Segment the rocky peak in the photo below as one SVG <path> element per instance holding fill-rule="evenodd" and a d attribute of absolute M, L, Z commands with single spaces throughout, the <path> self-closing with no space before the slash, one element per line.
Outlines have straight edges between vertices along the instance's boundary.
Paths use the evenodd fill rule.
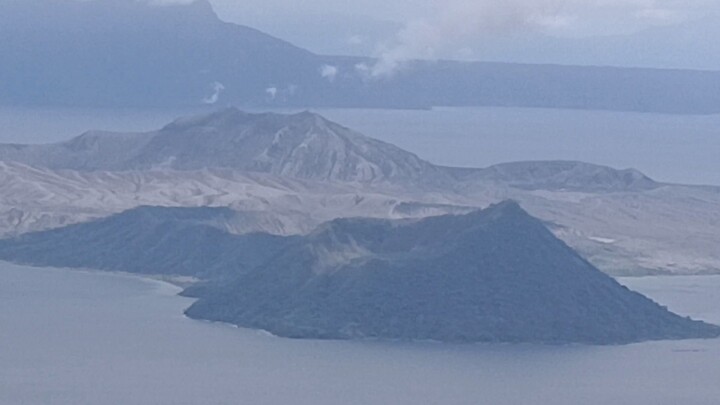
<path fill-rule="evenodd" d="M 159 131 L 147 146 L 129 165 L 134 168 L 145 168 L 168 162 L 173 168 L 182 170 L 209 167 L 225 167 L 314 180 L 346 181 L 367 183 L 418 179 L 440 175 L 440 171 L 416 156 L 389 144 L 369 138 L 330 121 L 319 115 L 307 111 L 289 115 L 272 113 L 255 114 L 243 112 L 234 107 L 207 115 L 178 120 Z"/>

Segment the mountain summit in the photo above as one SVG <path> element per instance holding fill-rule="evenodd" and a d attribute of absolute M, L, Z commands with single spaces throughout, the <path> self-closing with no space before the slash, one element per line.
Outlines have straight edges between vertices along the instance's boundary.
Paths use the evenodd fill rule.
<path fill-rule="evenodd" d="M 239 277 L 236 282 L 208 288 L 198 293 L 200 299 L 186 312 L 192 317 L 233 323 L 241 326 L 264 329 L 282 337 L 343 339 L 378 338 L 459 342 L 520 342 L 613 344 L 658 339 L 712 337 L 720 336 L 720 328 L 677 316 L 639 294 L 630 291 L 583 259 L 513 201 L 508 201 L 465 215 L 451 215 L 408 221 L 342 219 L 326 224 L 256 270 Z"/>
<path fill-rule="evenodd" d="M 178 120 L 159 131 L 139 154 L 127 163 L 127 167 L 146 168 L 166 162 L 170 166 L 177 169 L 196 169 L 212 165 L 307 179 L 370 182 L 393 179 L 416 179 L 435 171 L 433 166 L 414 155 L 392 145 L 367 137 L 310 112 L 287 115 L 269 113 L 261 114 L 248 114 L 233 107 L 207 116 Z"/>
<path fill-rule="evenodd" d="M 232 107 L 211 114 L 180 119 L 155 132 L 132 134 L 89 132 L 65 143 L 39 146 L 13 145 L 0 146 L 0 159 L 47 167 L 54 169 L 94 170 L 139 170 L 165 168 L 180 170 L 193 170 L 207 168 L 228 168 L 252 172 L 259 172 L 304 179 L 366 183 L 399 180 L 410 181 L 414 180 L 431 181 L 444 175 L 443 171 L 411 153 L 389 144 L 362 135 L 313 113 L 305 112 L 290 115 L 270 113 L 250 114 Z"/>
<path fill-rule="evenodd" d="M 409 152 L 390 144 L 364 135 L 308 111 L 292 114 L 266 113 L 250 113 L 231 107 L 213 113 L 177 119 L 160 130 L 143 133 L 119 133 L 92 131 L 63 143 L 47 145 L 0 145 L 0 161 L 10 161 L 53 169 L 68 169 L 84 171 L 119 171 L 156 169 L 195 170 L 207 168 L 224 168 L 318 181 L 356 182 L 365 184 L 387 182 L 406 185 L 435 185 L 448 190 L 460 183 L 499 184 L 521 189 L 569 190 L 594 192 L 635 191 L 655 188 L 660 185 L 636 170 L 621 170 L 579 162 L 554 161 L 546 162 L 520 162 L 497 165 L 484 169 L 443 167 L 434 165 Z"/>

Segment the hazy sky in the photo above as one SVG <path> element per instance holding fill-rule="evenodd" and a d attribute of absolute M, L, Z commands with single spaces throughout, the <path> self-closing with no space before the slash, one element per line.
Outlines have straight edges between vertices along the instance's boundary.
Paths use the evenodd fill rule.
<path fill-rule="evenodd" d="M 657 27 L 687 26 L 710 15 L 717 15 L 720 10 L 720 2 L 712 0 L 424 0 L 367 0 L 361 1 L 329 0 L 296 1 L 292 0 L 211 0 L 221 18 L 255 27 L 320 53 L 337 53 L 379 56 L 387 62 L 377 68 L 391 71 L 397 61 L 410 58 L 488 59 L 488 47 L 516 46 L 502 43 L 507 38 L 558 37 L 562 40 L 630 34 Z M 678 66 L 683 63 L 683 56 L 678 56 Z M 532 48 L 531 44 L 518 47 Z M 518 53 L 529 53 L 521 49 Z"/>
<path fill-rule="evenodd" d="M 359 1 L 339 0 L 206 0 L 211 2 L 221 19 L 253 27 L 317 53 L 376 57 L 381 61 L 372 67 L 372 75 L 394 74 L 403 62 L 412 59 L 445 59 L 581 65 L 601 65 L 720 70 L 720 43 L 714 39 L 720 36 L 720 1 L 714 0 L 368 0 Z M 155 4 L 190 3 L 197 0 L 133 0 Z"/>
<path fill-rule="evenodd" d="M 402 23 L 420 20 L 431 22 L 451 18 L 461 18 L 481 23 L 490 19 L 497 20 L 527 16 L 542 19 L 537 23 L 561 31 L 579 30 L 584 32 L 589 25 L 609 33 L 627 30 L 654 24 L 664 24 L 678 22 L 698 14 L 705 14 L 711 8 L 718 8 L 714 1 L 704 0 L 505 0 L 366 0 L 361 2 L 342 0 L 320 0 L 304 1 L 282 0 L 211 0 L 218 12 L 229 19 L 244 20 L 256 19 L 260 22 L 276 19 L 284 20 L 294 16 L 298 17 L 318 15 L 342 15 L 363 16 Z M 597 26 L 603 25 L 604 29 Z"/>

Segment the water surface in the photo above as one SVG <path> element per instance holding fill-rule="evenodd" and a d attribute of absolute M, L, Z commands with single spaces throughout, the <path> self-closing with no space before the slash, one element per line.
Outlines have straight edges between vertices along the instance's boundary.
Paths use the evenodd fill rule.
<path fill-rule="evenodd" d="M 175 296 L 177 289 L 166 284 L 120 275 L 22 267 L 0 262 L 0 404 L 314 404 L 447 404 L 662 405 L 715 405 L 720 402 L 720 340 L 645 343 L 619 347 L 413 344 L 405 343 L 305 341 L 276 338 L 260 332 L 189 320 L 181 315 L 191 300 Z M 680 312 L 720 323 L 720 277 L 635 278 L 625 282 Z"/>

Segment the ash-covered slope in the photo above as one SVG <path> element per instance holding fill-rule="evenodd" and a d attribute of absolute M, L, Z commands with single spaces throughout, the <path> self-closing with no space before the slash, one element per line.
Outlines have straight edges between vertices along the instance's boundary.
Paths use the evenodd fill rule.
<path fill-rule="evenodd" d="M 528 162 L 514 162 L 495 165 L 482 170 L 468 170 L 464 173 L 459 172 L 461 178 L 467 181 L 486 181 L 502 184 L 511 187 L 526 190 L 573 191 L 597 193 L 610 192 L 642 191 L 651 190 L 661 185 L 635 169 L 625 169 L 619 170 L 605 166 L 573 161 L 530 161 Z"/>
<path fill-rule="evenodd" d="M 81 268 L 149 274 L 185 275 L 206 278 L 210 277 L 217 278 L 246 271 L 264 262 L 276 254 L 294 238 L 263 234 L 233 235 L 226 230 L 238 214 L 228 208 L 208 208 L 140 207 L 103 219 L 44 232 L 27 234 L 18 238 L 0 241 L 0 257 L 14 262 L 44 266 Z"/>
<path fill-rule="evenodd" d="M 53 169 L 73 169 L 82 171 L 95 170 L 102 167 L 109 168 L 119 168 L 130 158 L 140 152 L 145 145 L 150 141 L 152 135 L 147 133 L 116 133 L 100 131 L 89 131 L 68 141 L 54 144 L 35 145 L 15 144 L 0 144 L 0 161 L 22 163 L 22 164 Z"/>
<path fill-rule="evenodd" d="M 236 108 L 228 108 L 211 114 L 181 118 L 157 131 L 144 133 L 89 132 L 64 143 L 45 145 L 0 145 L 0 161 L 10 161 L 40 167 L 86 171 L 118 171 L 155 169 L 194 170 L 209 168 L 229 168 L 242 171 L 267 173 L 280 176 L 313 180 L 370 183 L 382 182 L 414 186 L 421 184 L 449 190 L 477 183 L 506 186 L 526 190 L 605 192 L 645 191 L 660 185 L 635 169 L 618 170 L 608 167 L 579 162 L 557 161 L 520 162 L 497 165 L 484 169 L 462 169 L 436 166 L 403 149 L 364 135 L 310 112 L 291 114 L 264 113 L 258 114 L 244 112 Z"/>
<path fill-rule="evenodd" d="M 347 216 L 360 217 L 402 218 L 465 212 L 507 199 L 519 200 L 532 214 L 553 225 L 553 231 L 602 270 L 615 275 L 717 273 L 720 266 L 718 251 L 718 209 L 720 189 L 661 184 L 632 169 L 622 170 L 580 162 L 515 162 L 483 169 L 438 167 L 394 146 L 367 137 L 313 114 L 248 114 L 232 107 L 212 114 L 180 119 L 157 131 L 135 134 L 90 132 L 67 142 L 50 145 L 0 145 L 0 235 L 16 235 L 94 219 L 143 205 L 164 206 L 227 206 L 250 215 L 233 230 L 240 233 L 259 231 L 283 235 L 307 233 L 323 222 Z"/>
<path fill-rule="evenodd" d="M 720 188 L 662 185 L 654 189 L 594 192 L 560 188 L 556 190 L 531 190 L 508 187 L 496 182 L 458 185 L 456 191 L 438 192 L 429 189 L 372 187 L 361 184 L 306 181 L 259 173 L 246 173 L 225 169 L 190 171 L 159 170 L 118 172 L 53 170 L 0 161 L 0 238 L 97 219 L 140 206 L 231 207 L 243 221 L 232 220 L 232 233 L 264 232 L 281 235 L 309 233 L 321 223 L 340 217 L 414 218 L 447 214 L 461 214 L 506 199 L 515 199 L 533 215 L 550 224 L 554 233 L 604 272 L 614 275 L 683 274 L 716 274 L 720 268 L 720 253 L 717 248 L 720 243 Z"/>
<path fill-rule="evenodd" d="M 242 170 L 264 172 L 279 175 L 308 179 L 371 182 L 383 180 L 408 180 L 440 174 L 433 166 L 410 153 L 394 146 L 362 135 L 310 112 L 288 115 L 268 113 L 264 114 L 251 114 L 230 108 L 210 115 L 178 120 L 162 129 L 135 158 L 126 163 L 126 168 L 145 168 L 167 162 L 170 167 L 183 170 L 207 167 L 229 167 Z"/>
<path fill-rule="evenodd" d="M 505 202 L 484 210 L 461 216 L 445 216 L 407 222 L 381 220 L 343 219 L 326 224 L 259 268 L 240 277 L 235 283 L 205 287 L 194 294 L 200 298 L 186 313 L 192 317 L 233 323 L 245 327 L 260 328 L 285 337 L 347 339 L 377 338 L 458 342 L 521 342 L 615 344 L 646 340 L 718 337 L 720 328 L 677 316 L 639 294 L 630 291 L 599 271 L 555 237 L 537 220 L 531 217 L 514 202 Z"/>
<path fill-rule="evenodd" d="M 443 171 L 412 154 L 394 146 L 362 135 L 315 114 L 307 112 L 289 115 L 272 113 L 256 114 L 245 113 L 235 108 L 230 108 L 207 115 L 179 119 L 158 131 L 141 134 L 120 134 L 91 132 L 64 143 L 49 145 L 0 145 L 0 160 L 12 161 L 55 169 L 92 170 L 143 170 L 163 167 L 178 170 L 190 170 L 208 168 L 229 168 L 305 179 L 369 183 L 384 181 L 418 181 L 429 182 L 450 179 Z"/>

